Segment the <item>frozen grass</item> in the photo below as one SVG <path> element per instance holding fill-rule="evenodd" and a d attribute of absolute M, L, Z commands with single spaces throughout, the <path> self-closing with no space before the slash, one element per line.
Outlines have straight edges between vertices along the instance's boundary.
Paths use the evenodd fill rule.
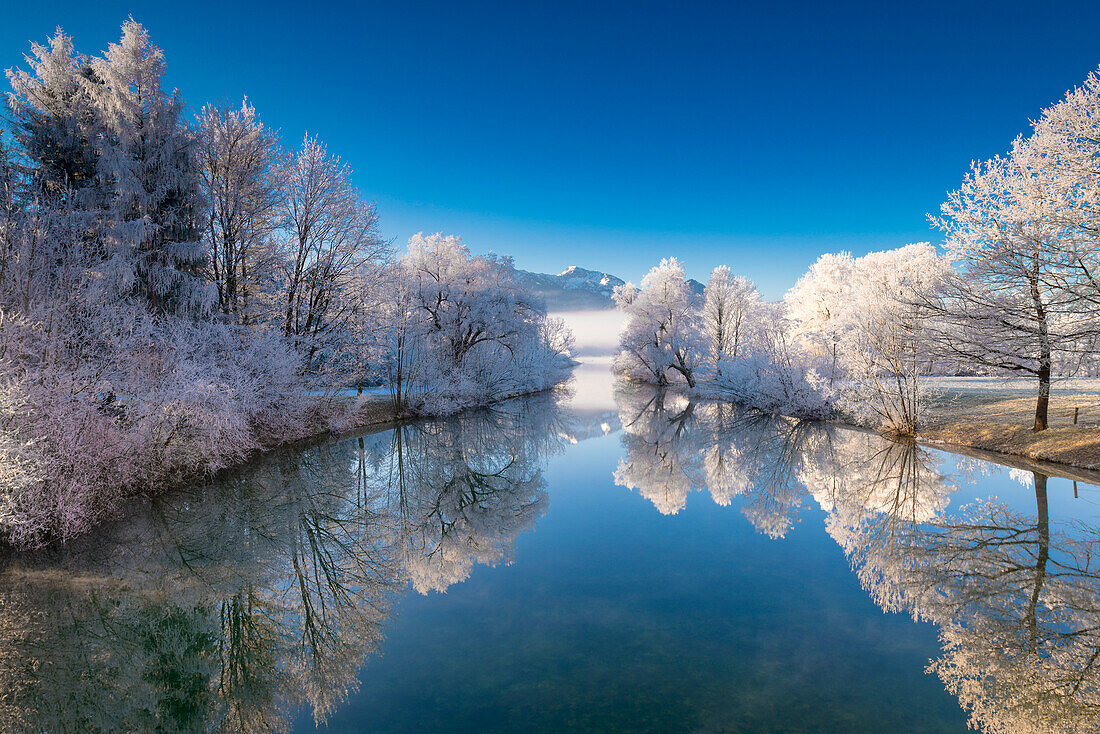
<path fill-rule="evenodd" d="M 926 428 L 920 432 L 923 438 L 953 444 L 1094 469 L 1100 468 L 1100 379 L 1078 378 L 1056 381 L 1052 387 L 1048 421 L 1050 429 L 1037 433 L 1031 431 L 1037 392 L 1036 379 L 981 377 L 936 377 L 928 380 L 938 393 L 929 401 L 925 415 Z M 1078 411 L 1078 425 L 1072 424 L 1075 407 Z"/>
<path fill-rule="evenodd" d="M 997 377 L 937 377 L 924 378 L 930 386 L 952 392 L 1010 396 L 1023 396 L 1034 395 L 1037 390 L 1037 382 L 1036 378 L 1012 377 L 1003 378 Z M 1061 395 L 1070 395 L 1091 394 L 1100 396 L 1100 378 L 1070 378 L 1053 381 L 1052 392 Z"/>
<path fill-rule="evenodd" d="M 933 377 L 926 380 L 938 392 L 928 403 L 927 421 L 932 425 L 961 420 L 1013 423 L 1030 426 L 1033 419 L 1038 386 L 1036 379 L 983 377 Z M 1100 378 L 1074 378 L 1053 382 L 1049 412 L 1050 427 L 1072 426 L 1074 409 L 1078 409 L 1080 427 L 1100 426 Z"/>

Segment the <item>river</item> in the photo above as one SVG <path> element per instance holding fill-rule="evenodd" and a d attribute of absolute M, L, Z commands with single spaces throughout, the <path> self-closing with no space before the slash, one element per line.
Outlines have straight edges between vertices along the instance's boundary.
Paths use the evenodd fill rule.
<path fill-rule="evenodd" d="M 278 451 L 207 484 L 145 500 L 102 529 L 62 548 L 7 557 L 0 573 L 0 729 L 7 731 L 302 731 L 363 732 L 457 731 L 964 732 L 969 715 L 985 731 L 1086 731 L 1100 723 L 1100 521 L 1098 488 L 837 426 L 800 422 L 613 383 L 606 360 L 591 357 L 568 388 L 465 414 Z"/>

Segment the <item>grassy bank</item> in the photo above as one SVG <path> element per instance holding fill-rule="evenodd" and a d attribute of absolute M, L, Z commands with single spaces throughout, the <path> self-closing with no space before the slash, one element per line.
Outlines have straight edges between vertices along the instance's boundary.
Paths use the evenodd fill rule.
<path fill-rule="evenodd" d="M 941 391 L 929 403 L 925 412 L 926 424 L 918 436 L 923 440 L 1019 457 L 1031 461 L 1053 462 L 1092 470 L 1100 469 L 1100 380 L 1070 380 L 1056 384 L 1052 390 L 1049 412 L 1049 429 L 1036 433 L 1030 429 L 1035 409 L 1035 383 L 1029 380 L 997 380 L 986 378 L 935 378 L 933 384 Z"/>

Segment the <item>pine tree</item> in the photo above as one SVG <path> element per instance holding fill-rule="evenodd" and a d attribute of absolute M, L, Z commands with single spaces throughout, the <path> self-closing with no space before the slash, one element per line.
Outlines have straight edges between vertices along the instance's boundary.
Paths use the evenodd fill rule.
<path fill-rule="evenodd" d="M 84 82 L 91 73 L 87 58 L 74 53 L 72 41 L 59 27 L 46 46 L 32 43 L 31 54 L 23 56 L 31 70 L 11 69 L 6 73 L 14 91 L 8 93 L 12 125 L 10 132 L 28 160 L 27 172 L 34 185 L 33 195 L 46 195 L 53 198 L 91 187 L 95 184 L 97 165 L 95 141 L 98 134 L 96 112 L 84 88 Z M 85 200 L 85 209 L 92 203 Z"/>
<path fill-rule="evenodd" d="M 98 174 L 102 183 L 112 193 L 113 245 L 130 258 L 134 269 L 134 289 L 155 312 L 204 311 L 210 306 L 210 292 L 199 276 L 204 257 L 201 239 L 201 196 L 195 162 L 196 143 L 194 134 L 181 119 L 183 104 L 178 92 L 166 93 L 162 85 L 165 64 L 162 51 L 150 41 L 147 31 L 131 18 L 123 25 L 120 43 L 110 45 L 104 56 L 91 59 L 91 73 L 81 77 L 84 89 L 91 98 L 105 133 L 98 138 Z"/>

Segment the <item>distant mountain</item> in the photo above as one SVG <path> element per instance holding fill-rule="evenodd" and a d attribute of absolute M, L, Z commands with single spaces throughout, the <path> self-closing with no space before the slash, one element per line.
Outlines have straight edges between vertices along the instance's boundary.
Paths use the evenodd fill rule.
<path fill-rule="evenodd" d="M 612 293 L 614 287 L 625 284 L 623 280 L 614 275 L 572 266 L 557 275 L 516 270 L 517 277 L 533 292 L 545 300 L 548 310 L 554 312 L 575 310 L 608 309 L 613 308 Z"/>
<path fill-rule="evenodd" d="M 571 266 L 557 275 L 520 270 L 515 271 L 519 280 L 546 302 L 548 311 L 554 312 L 582 310 L 610 309 L 615 307 L 612 298 L 613 287 L 625 284 L 622 279 L 610 274 L 586 269 L 576 266 Z M 693 295 L 702 297 L 704 291 L 704 284 L 694 279 L 688 279 L 688 284 Z"/>

